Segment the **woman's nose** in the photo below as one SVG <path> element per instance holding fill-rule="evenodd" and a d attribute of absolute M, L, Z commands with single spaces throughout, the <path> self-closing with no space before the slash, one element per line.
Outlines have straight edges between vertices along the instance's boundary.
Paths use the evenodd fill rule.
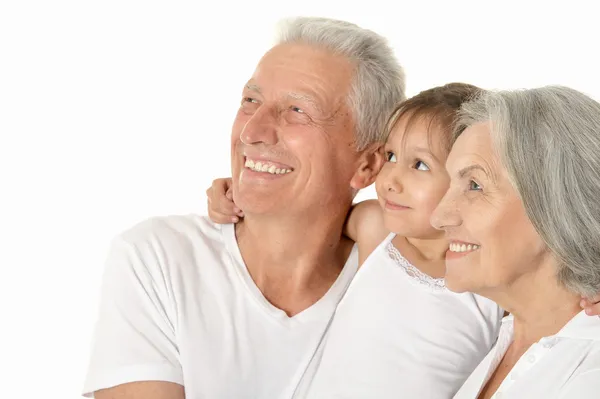
<path fill-rule="evenodd" d="M 430 222 L 433 227 L 439 230 L 443 230 L 447 228 L 460 225 L 460 217 L 453 194 L 449 189 L 440 202 L 434 210 L 430 218 Z"/>

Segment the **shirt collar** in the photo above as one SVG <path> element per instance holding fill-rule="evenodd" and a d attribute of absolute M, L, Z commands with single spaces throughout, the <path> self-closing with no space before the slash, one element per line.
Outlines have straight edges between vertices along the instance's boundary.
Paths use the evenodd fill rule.
<path fill-rule="evenodd" d="M 580 339 L 595 340 L 600 341 L 600 316 L 589 316 L 583 311 L 581 311 L 566 324 L 556 335 L 558 337 L 562 337 Z"/>
<path fill-rule="evenodd" d="M 589 316 L 583 311 L 581 311 L 570 320 L 554 337 L 559 337 L 600 341 L 600 316 Z M 512 314 L 510 314 L 502 319 L 502 323 L 512 334 L 512 329 L 514 322 L 514 318 Z"/>

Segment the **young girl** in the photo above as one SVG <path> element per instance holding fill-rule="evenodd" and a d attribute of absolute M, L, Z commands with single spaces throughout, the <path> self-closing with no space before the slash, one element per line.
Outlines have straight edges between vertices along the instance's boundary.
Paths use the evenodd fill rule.
<path fill-rule="evenodd" d="M 443 233 L 431 227 L 430 216 L 449 186 L 449 177 L 445 169 L 445 162 L 451 146 L 451 132 L 454 119 L 462 103 L 477 95 L 480 89 L 471 85 L 454 83 L 424 91 L 399 105 L 389 120 L 390 135 L 385 146 L 386 162 L 376 180 L 377 200 L 365 201 L 355 206 L 349 215 L 344 233 L 357 243 L 361 267 L 336 310 L 328 330 L 295 394 L 295 398 L 409 398 L 450 399 L 491 348 L 496 339 L 503 312 L 493 301 L 468 293 L 457 294 L 447 290 L 444 283 L 446 251 L 461 252 L 467 248 L 449 247 Z M 209 191 L 209 214 L 214 221 L 222 223 L 236 222 L 243 214 L 231 201 L 228 180 L 217 180 Z"/>

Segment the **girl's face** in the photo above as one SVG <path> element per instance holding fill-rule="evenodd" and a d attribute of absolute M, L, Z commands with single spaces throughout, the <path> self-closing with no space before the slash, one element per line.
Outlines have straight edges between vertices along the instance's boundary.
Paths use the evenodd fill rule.
<path fill-rule="evenodd" d="M 422 117 L 410 119 L 410 115 L 404 115 L 396 124 L 389 137 L 385 147 L 387 160 L 377 178 L 376 187 L 379 201 L 383 210 L 385 227 L 390 231 L 402 236 L 417 238 L 441 238 L 444 234 L 430 225 L 430 217 L 449 187 L 449 176 L 445 168 L 445 164 L 448 153 L 446 146 L 445 132 L 427 117 Z"/>

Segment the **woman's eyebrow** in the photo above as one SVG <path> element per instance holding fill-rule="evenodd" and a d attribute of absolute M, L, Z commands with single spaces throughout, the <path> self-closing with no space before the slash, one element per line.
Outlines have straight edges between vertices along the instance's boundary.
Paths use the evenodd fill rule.
<path fill-rule="evenodd" d="M 477 164 L 474 164 L 461 169 L 458 173 L 459 178 L 463 178 L 468 174 L 474 170 L 479 170 L 483 172 L 484 174 L 488 175 L 487 171 L 481 166 Z"/>

